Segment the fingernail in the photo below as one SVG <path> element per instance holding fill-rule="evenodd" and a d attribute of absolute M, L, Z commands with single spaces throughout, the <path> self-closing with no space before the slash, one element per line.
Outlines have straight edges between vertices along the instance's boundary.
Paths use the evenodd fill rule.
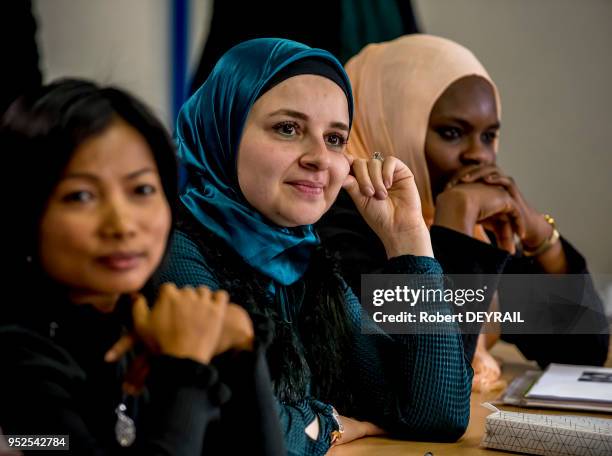
<path fill-rule="evenodd" d="M 104 359 L 104 361 L 107 362 L 113 362 L 115 359 L 115 354 L 113 351 L 109 351 L 105 354 Z"/>
<path fill-rule="evenodd" d="M 387 179 L 384 183 L 386 189 L 389 189 L 391 186 L 391 184 Z"/>
<path fill-rule="evenodd" d="M 369 196 L 373 196 L 375 193 L 375 191 L 373 187 L 367 187 L 366 191 Z"/>

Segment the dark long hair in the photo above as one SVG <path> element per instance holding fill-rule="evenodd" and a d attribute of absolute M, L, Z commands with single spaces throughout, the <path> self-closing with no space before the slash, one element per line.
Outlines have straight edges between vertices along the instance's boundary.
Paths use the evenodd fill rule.
<path fill-rule="evenodd" d="M 285 320 L 279 311 L 278 304 L 270 298 L 267 286 L 269 279 L 246 263 L 234 250 L 212 232 L 204 228 L 183 205 L 179 205 L 177 227 L 194 241 L 214 273 L 220 288 L 227 290 L 232 300 L 246 309 L 254 320 L 257 336 L 266 348 L 266 355 L 270 371 L 274 392 L 281 402 L 291 404 L 298 403 L 308 396 L 332 404 L 343 413 L 349 413 L 355 409 L 354 399 L 348 388 L 343 387 L 354 366 L 350 364 L 350 351 L 354 349 L 353 331 L 346 309 L 345 297 L 348 287 L 340 276 L 339 263 L 327 250 L 320 246 L 315 249 L 304 277 L 294 285 L 286 288 L 287 298 L 295 312 L 290 321 Z"/>
<path fill-rule="evenodd" d="M 172 209 L 173 220 L 177 197 L 177 166 L 173 143 L 162 125 L 146 106 L 125 91 L 112 87 L 100 87 L 89 81 L 77 79 L 64 79 L 42 87 L 17 99 L 9 108 L 0 121 L 0 151 L 4 158 L 5 169 L 4 190 L 4 213 L 8 215 L 9 242 L 13 248 L 9 256 L 11 268 L 11 287 L 17 288 L 15 297 L 18 301 L 0 311 L 0 321 L 20 308 L 24 291 L 41 294 L 41 283 L 51 286 L 37 261 L 40 223 L 49 198 L 78 146 L 88 139 L 104 132 L 114 121 L 121 119 L 137 130 L 146 140 L 152 152 L 159 171 L 164 192 Z"/>

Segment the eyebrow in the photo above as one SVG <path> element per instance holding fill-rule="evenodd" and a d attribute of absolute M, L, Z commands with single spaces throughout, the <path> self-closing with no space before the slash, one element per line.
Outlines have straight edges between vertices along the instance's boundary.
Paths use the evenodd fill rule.
<path fill-rule="evenodd" d="M 269 118 L 278 115 L 285 115 L 306 121 L 310 120 L 309 116 L 299 111 L 288 109 L 282 108 L 269 114 Z M 333 128 L 337 128 L 348 132 L 350 131 L 349 126 L 342 122 L 333 122 L 329 124 Z"/>
<path fill-rule="evenodd" d="M 84 179 L 92 181 L 99 181 L 100 179 L 97 175 L 89 173 L 79 172 L 77 173 L 70 173 L 63 176 L 62 180 L 69 179 Z M 142 175 L 147 173 L 154 172 L 154 168 L 147 167 L 130 173 L 122 177 L 122 179 L 127 180 L 132 180 Z"/>
<path fill-rule="evenodd" d="M 472 124 L 461 118 L 452 116 L 445 119 L 443 119 L 443 121 L 447 121 L 454 122 L 459 124 L 464 128 L 468 128 L 472 127 Z M 502 124 L 498 121 L 488 126 L 487 129 L 500 129 Z"/>

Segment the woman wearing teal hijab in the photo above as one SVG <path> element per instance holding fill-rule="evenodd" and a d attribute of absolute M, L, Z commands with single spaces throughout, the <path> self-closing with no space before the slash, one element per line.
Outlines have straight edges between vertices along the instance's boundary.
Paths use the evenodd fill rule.
<path fill-rule="evenodd" d="M 440 266 L 432 256 L 429 235 L 421 214 L 419 197 L 410 170 L 396 159 L 354 160 L 344 152 L 352 119 L 353 104 L 349 80 L 339 62 L 330 53 L 282 39 L 257 39 L 235 46 L 222 57 L 205 83 L 184 105 L 177 123 L 178 154 L 187 171 L 187 183 L 181 195 L 181 218 L 166 265 L 158 279 L 182 285 L 201 285 L 229 290 L 232 300 L 246 308 L 259 325 L 256 330 L 261 343 L 268 343 L 267 356 L 289 452 L 293 454 L 325 454 L 332 444 L 341 444 L 363 436 L 386 432 L 399 438 L 450 441 L 461 436 L 468 423 L 471 369 L 464 359 L 460 334 L 388 335 L 377 329 L 374 334 L 361 334 L 361 304 L 336 271 L 334 260 L 322 249 L 312 225 L 330 208 L 341 187 L 346 188 L 387 249 L 389 260 L 385 273 L 430 274 L 429 286 L 441 287 Z M 449 314 L 451 309 L 439 305 L 428 310 Z"/>

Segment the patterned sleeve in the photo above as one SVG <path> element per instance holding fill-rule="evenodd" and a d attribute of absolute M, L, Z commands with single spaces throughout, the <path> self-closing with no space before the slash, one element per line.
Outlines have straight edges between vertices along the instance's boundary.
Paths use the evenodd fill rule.
<path fill-rule="evenodd" d="M 355 327 L 355 347 L 352 355 L 353 373 L 351 386 L 359 408 L 355 414 L 358 419 L 372 421 L 398 438 L 437 441 L 455 441 L 465 432 L 469 419 L 471 383 L 473 371 L 464 354 L 460 332 L 449 333 L 448 329 L 439 333 L 423 334 L 389 335 L 378 329 L 376 334 L 363 334 L 361 327 L 361 305 L 352 291 L 347 287 L 346 298 L 349 314 Z M 426 283 L 428 287 L 439 288 L 443 286 L 442 269 L 435 259 L 427 257 L 416 257 L 408 255 L 391 259 L 385 268 L 387 273 L 426 274 L 419 279 L 419 285 Z M 448 303 L 419 303 L 425 311 L 453 314 Z M 375 325 L 371 319 L 366 319 L 364 324 Z"/>

